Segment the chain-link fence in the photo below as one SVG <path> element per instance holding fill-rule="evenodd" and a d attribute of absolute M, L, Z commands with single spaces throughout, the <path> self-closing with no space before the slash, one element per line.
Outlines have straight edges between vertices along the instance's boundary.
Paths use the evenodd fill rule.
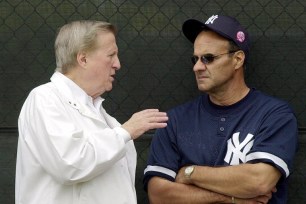
<path fill-rule="evenodd" d="M 121 122 L 130 117 L 133 112 L 146 108 L 157 108 L 165 110 L 188 100 L 199 94 L 196 85 L 190 61 L 190 57 L 193 51 L 191 43 L 184 37 L 181 31 L 181 26 L 184 21 L 189 18 L 205 19 L 213 14 L 224 14 L 236 17 L 247 29 L 251 36 L 252 43 L 250 60 L 246 72 L 246 78 L 248 85 L 288 101 L 296 112 L 300 129 L 305 129 L 306 125 L 306 25 L 306 0 L 300 0 L 186 0 L 107 0 L 0 0 L 0 55 L 2 59 L 0 63 L 0 129 L 4 132 L 11 127 L 16 128 L 19 111 L 29 91 L 37 85 L 48 82 L 55 68 L 55 63 L 53 46 L 56 31 L 60 26 L 72 20 L 89 19 L 103 20 L 115 24 L 119 30 L 117 41 L 122 68 L 118 73 L 116 82 L 112 91 L 104 95 L 106 109 Z M 146 159 L 146 153 L 150 140 L 145 138 L 137 143 L 140 165 L 137 178 L 141 179 L 141 168 Z M 8 160 L 16 149 L 10 149 L 12 154 L 0 154 L 0 162 Z M 13 180 L 12 169 L 0 163 L 2 169 L 10 171 L 7 179 Z M 0 141 L 0 147 L 4 147 L 3 142 L 10 138 L 6 133 Z M 298 173 L 301 179 L 306 182 L 306 178 L 302 170 Z M 0 190 L 0 197 L 9 193 L 5 190 Z M 305 183 L 301 189 L 306 192 Z M 140 191 L 140 182 L 136 187 Z M 16 160 L 9 160 L 11 165 Z M 145 203 L 143 199 L 141 194 L 141 203 Z M 306 159 L 304 154 L 301 161 Z"/>
<path fill-rule="evenodd" d="M 53 44 L 57 28 L 67 22 L 78 19 L 95 19 L 109 21 L 119 28 L 118 43 L 122 68 L 118 73 L 118 78 L 113 91 L 106 96 L 108 109 L 121 121 L 127 119 L 133 112 L 146 107 L 156 107 L 165 110 L 189 99 L 197 93 L 190 60 L 192 52 L 192 44 L 181 34 L 181 25 L 186 19 L 191 18 L 205 19 L 212 14 L 227 14 L 237 17 L 251 34 L 252 44 L 250 61 L 247 71 L 247 77 L 248 84 L 290 102 L 297 114 L 300 127 L 306 127 L 306 59 L 305 37 L 306 25 L 306 1 L 270 0 L 230 0 L 199 1 L 185 0 L 155 0 L 151 1 L 129 0 L 115 0 L 111 1 L 93 0 L 82 1 L 78 0 L 0 0 L 0 33 L 1 47 L 0 51 L 2 59 L 0 63 L 0 108 L 0 127 L 15 126 L 21 105 L 30 90 L 37 85 L 47 82 L 55 67 Z"/>

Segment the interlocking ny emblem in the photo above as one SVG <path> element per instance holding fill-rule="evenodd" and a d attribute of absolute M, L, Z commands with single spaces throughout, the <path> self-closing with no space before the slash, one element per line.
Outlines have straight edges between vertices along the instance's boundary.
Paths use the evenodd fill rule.
<path fill-rule="evenodd" d="M 210 17 L 205 23 L 205 24 L 209 24 L 209 23 L 213 24 L 214 20 L 216 20 L 218 17 L 218 15 L 214 15 Z"/>
<path fill-rule="evenodd" d="M 249 133 L 244 140 L 240 143 L 239 141 L 239 137 L 240 133 L 239 132 L 233 134 L 232 138 L 230 138 L 227 142 L 227 153 L 224 159 L 224 161 L 231 165 L 236 165 L 240 164 L 240 160 L 243 164 L 244 163 L 246 162 L 245 157 L 246 159 L 246 154 L 249 152 L 253 145 L 254 142 L 253 137 L 255 136 Z"/>

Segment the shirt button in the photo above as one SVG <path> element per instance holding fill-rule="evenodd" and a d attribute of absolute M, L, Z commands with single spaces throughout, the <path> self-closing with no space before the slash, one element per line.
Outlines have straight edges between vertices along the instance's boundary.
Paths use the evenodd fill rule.
<path fill-rule="evenodd" d="M 224 127 L 220 127 L 220 131 L 224 131 Z"/>
<path fill-rule="evenodd" d="M 225 118 L 221 118 L 221 121 L 224 122 L 225 122 L 226 119 Z"/>

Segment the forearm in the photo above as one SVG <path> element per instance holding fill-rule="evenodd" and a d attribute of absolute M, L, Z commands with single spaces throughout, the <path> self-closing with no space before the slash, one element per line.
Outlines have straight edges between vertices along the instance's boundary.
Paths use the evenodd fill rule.
<path fill-rule="evenodd" d="M 190 179 L 189 183 L 205 189 L 227 195 L 232 196 L 243 198 L 250 198 L 269 193 L 275 187 L 277 182 L 281 176 L 279 171 L 275 168 L 267 164 L 261 163 L 256 164 L 244 164 L 235 166 L 221 167 L 213 167 L 197 166 L 195 170 Z"/>
<path fill-rule="evenodd" d="M 232 199 L 230 196 L 227 196 L 213 192 L 207 190 L 202 188 L 197 187 L 193 185 L 189 185 L 172 182 L 159 177 L 154 177 L 150 179 L 148 186 L 148 191 L 149 199 L 151 204 L 197 204 L 221 203 L 231 203 Z"/>

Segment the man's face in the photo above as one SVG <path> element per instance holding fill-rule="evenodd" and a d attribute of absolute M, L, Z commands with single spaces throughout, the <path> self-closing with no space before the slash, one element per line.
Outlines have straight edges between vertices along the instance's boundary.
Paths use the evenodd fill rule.
<path fill-rule="evenodd" d="M 229 42 L 225 39 L 215 33 L 211 31 L 202 31 L 197 37 L 194 43 L 194 56 L 199 58 L 204 55 L 210 54 L 215 56 L 220 55 L 220 56 L 216 57 L 211 63 L 205 64 L 200 60 L 196 61 L 193 70 L 195 73 L 196 78 L 198 87 L 199 90 L 211 94 L 215 93 L 219 93 L 226 90 L 230 85 L 233 81 L 233 77 L 235 70 L 235 62 L 233 59 L 232 54 L 225 54 L 229 52 Z"/>
<path fill-rule="evenodd" d="M 106 91 L 110 91 L 112 88 L 112 84 L 114 80 L 115 71 L 120 69 L 120 62 L 118 56 L 118 49 L 115 38 L 114 33 L 108 32 L 106 33 L 102 33 L 98 34 L 97 41 L 97 49 L 94 51 L 87 54 L 86 59 L 86 70 L 87 68 L 86 74 L 88 82 L 91 86 L 91 91 L 90 95 L 94 98 L 101 95 Z"/>

